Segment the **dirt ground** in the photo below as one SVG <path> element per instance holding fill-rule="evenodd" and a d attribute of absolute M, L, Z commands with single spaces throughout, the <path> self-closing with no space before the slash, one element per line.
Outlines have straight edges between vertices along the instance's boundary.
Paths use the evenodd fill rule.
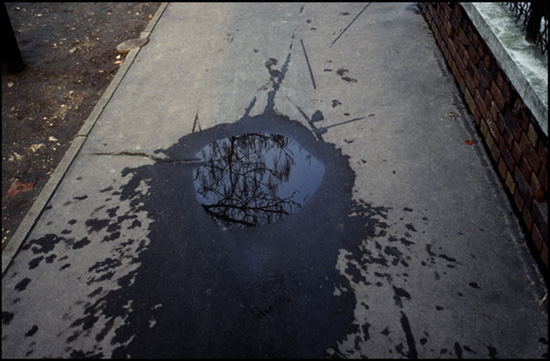
<path fill-rule="evenodd" d="M 104 3 L 72 2 L 52 3 L 48 2 L 22 3 L 5 3 L 26 69 L 20 73 L 10 76 L 2 76 L 2 250 L 9 241 L 96 104 L 124 61 L 125 54 L 119 54 L 116 49 L 117 45 L 127 40 L 140 36 L 161 3 Z"/>

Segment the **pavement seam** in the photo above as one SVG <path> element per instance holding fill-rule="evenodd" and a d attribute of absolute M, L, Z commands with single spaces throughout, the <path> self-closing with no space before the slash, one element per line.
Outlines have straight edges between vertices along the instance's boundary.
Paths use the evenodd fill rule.
<path fill-rule="evenodd" d="M 103 94 L 72 142 L 70 146 L 58 165 L 46 183 L 44 187 L 27 213 L 10 240 L 2 252 L 2 277 L 20 247 L 32 230 L 42 212 L 53 195 L 70 166 L 78 154 L 88 135 L 129 69 L 141 48 L 130 50 L 125 61 Z M 149 22 L 144 31 L 139 36 L 148 38 L 155 26 L 167 7 L 168 3 L 162 2 L 153 17 Z"/>

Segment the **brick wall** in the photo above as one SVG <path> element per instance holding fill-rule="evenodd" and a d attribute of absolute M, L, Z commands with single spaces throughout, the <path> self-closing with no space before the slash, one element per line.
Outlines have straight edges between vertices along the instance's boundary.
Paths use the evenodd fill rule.
<path fill-rule="evenodd" d="M 538 123 L 520 97 L 493 55 L 459 3 L 448 2 L 423 3 L 418 3 L 432 31 L 437 42 L 475 120 L 477 130 L 482 137 L 504 186 L 523 226 L 528 239 L 529 246 L 544 272 L 548 272 L 548 138 L 542 131 Z"/>

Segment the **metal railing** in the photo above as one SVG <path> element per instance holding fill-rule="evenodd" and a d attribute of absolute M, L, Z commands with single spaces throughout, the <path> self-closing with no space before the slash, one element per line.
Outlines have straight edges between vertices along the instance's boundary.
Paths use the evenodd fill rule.
<path fill-rule="evenodd" d="M 541 50 L 543 55 L 546 53 L 548 44 L 548 18 L 549 11 L 548 2 L 544 1 L 539 1 L 535 2 L 503 2 L 514 14 L 516 18 L 516 23 L 520 23 L 522 27 L 526 32 L 525 40 L 538 46 Z"/>

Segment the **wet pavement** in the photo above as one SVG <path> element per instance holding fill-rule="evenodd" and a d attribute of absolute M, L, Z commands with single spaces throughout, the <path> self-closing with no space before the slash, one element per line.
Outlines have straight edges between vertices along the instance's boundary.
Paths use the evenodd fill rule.
<path fill-rule="evenodd" d="M 523 233 L 425 21 L 404 3 L 266 3 L 208 4 L 173 3 L 161 8 L 148 42 L 135 56 L 88 134 L 77 137 L 84 143 L 2 277 L 2 357 L 106 357 L 158 358 L 165 357 L 392 358 L 541 358 L 548 355 L 547 303 L 539 304 L 546 291 L 544 281 L 525 245 Z"/>

